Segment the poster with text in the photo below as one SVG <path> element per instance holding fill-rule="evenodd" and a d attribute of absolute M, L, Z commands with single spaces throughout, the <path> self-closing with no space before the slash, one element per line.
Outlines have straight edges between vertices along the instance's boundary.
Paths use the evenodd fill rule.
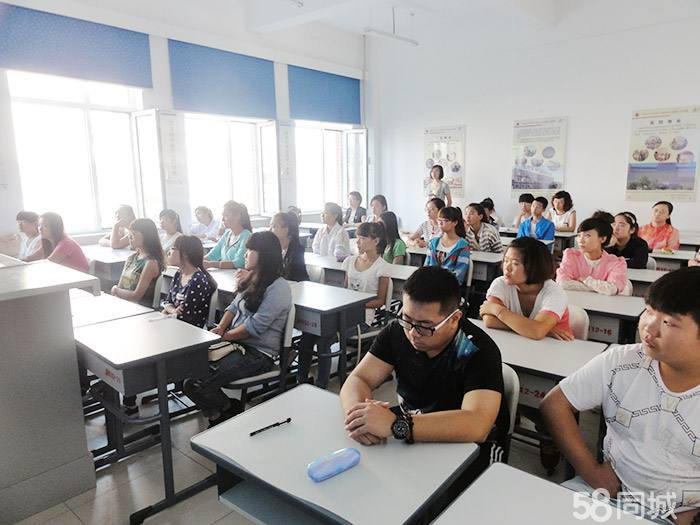
<path fill-rule="evenodd" d="M 513 163 L 511 185 L 513 197 L 517 197 L 520 193 L 527 192 L 537 194 L 550 194 L 564 188 L 567 117 L 554 117 L 549 118 L 519 120 L 514 122 L 513 145 Z"/>
<path fill-rule="evenodd" d="M 650 201 L 663 200 L 678 201 L 695 199 L 695 190 L 697 183 L 697 169 L 696 156 L 700 151 L 700 107 L 688 107 L 642 110 L 634 113 L 632 119 L 630 144 L 627 163 L 627 199 Z"/>
<path fill-rule="evenodd" d="M 433 167 L 437 165 L 442 166 L 444 173 L 443 181 L 448 184 L 453 198 L 460 198 L 464 196 L 465 135 L 465 126 L 453 126 L 449 127 L 427 128 L 424 132 L 424 159 L 423 184 L 424 196 L 431 195 L 431 184 L 430 173 Z"/>

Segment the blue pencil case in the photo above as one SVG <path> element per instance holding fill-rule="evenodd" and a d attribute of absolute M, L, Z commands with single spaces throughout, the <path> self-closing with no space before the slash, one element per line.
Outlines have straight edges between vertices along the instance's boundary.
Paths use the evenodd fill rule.
<path fill-rule="evenodd" d="M 328 455 L 315 460 L 307 465 L 307 474 L 314 482 L 320 482 L 345 471 L 353 467 L 359 463 L 360 457 L 360 452 L 354 448 L 343 448 Z"/>

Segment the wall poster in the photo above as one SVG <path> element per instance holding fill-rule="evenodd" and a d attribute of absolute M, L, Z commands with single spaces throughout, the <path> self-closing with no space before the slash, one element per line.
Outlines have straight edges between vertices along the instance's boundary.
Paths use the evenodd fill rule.
<path fill-rule="evenodd" d="M 567 117 L 552 117 L 538 119 L 520 120 L 514 121 L 513 143 L 513 163 L 511 183 L 512 195 L 516 197 L 523 192 L 538 194 L 550 194 L 564 188 Z"/>
<path fill-rule="evenodd" d="M 451 126 L 449 127 L 426 128 L 424 132 L 424 153 L 423 188 L 425 197 L 430 194 L 430 171 L 436 165 L 441 165 L 444 172 L 444 180 L 450 188 L 452 198 L 464 198 L 465 132 L 465 126 Z"/>

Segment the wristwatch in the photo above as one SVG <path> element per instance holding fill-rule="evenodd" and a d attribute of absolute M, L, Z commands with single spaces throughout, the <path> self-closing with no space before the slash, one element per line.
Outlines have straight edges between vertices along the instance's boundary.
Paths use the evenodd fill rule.
<path fill-rule="evenodd" d="M 398 414 L 395 420 L 392 424 L 391 429 L 394 438 L 398 440 L 403 440 L 408 444 L 413 443 L 413 423 L 411 414 L 407 412 L 403 412 Z"/>

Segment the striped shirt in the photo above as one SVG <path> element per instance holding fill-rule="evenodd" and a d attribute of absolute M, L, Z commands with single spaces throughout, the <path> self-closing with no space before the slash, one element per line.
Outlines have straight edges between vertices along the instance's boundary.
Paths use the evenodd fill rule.
<path fill-rule="evenodd" d="M 465 239 L 469 242 L 470 250 L 497 253 L 503 253 L 503 247 L 498 229 L 493 225 L 482 222 L 477 236 L 470 227 L 467 227 Z"/>

